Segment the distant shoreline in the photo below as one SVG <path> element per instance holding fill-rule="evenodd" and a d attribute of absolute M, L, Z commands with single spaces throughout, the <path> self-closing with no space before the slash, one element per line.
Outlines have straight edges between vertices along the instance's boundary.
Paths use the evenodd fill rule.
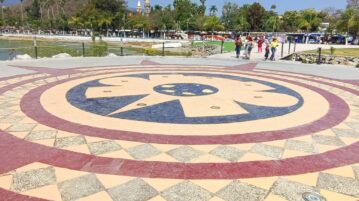
<path fill-rule="evenodd" d="M 92 37 L 65 35 L 66 36 L 52 35 L 38 35 L 16 34 L 2 34 L 0 38 L 6 39 L 27 40 L 33 40 L 35 36 L 37 40 L 62 41 L 65 42 L 92 42 Z M 173 40 L 155 39 L 149 38 L 151 39 L 143 38 L 130 38 L 108 37 L 102 37 L 102 40 L 106 42 L 113 43 L 121 43 L 121 41 L 125 43 L 126 42 L 139 42 L 154 43 L 171 42 L 175 42 L 187 43 L 190 41 L 186 40 Z M 96 41 L 98 41 L 101 39 L 98 37 L 96 37 Z"/>

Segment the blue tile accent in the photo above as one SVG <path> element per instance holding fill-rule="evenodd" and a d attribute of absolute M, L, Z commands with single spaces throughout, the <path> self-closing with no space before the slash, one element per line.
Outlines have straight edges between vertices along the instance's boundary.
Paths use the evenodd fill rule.
<path fill-rule="evenodd" d="M 181 104 L 178 100 L 162 103 L 155 105 L 111 115 L 111 117 L 118 118 L 141 121 L 164 123 L 185 124 L 210 124 L 227 123 L 240 122 L 263 119 L 281 116 L 293 112 L 302 107 L 304 100 L 300 94 L 293 90 L 283 86 L 265 81 L 229 75 L 217 74 L 193 73 L 184 73 L 183 76 L 196 76 L 212 78 L 213 77 L 235 80 L 245 82 L 255 82 L 269 86 L 275 89 L 264 91 L 270 93 L 277 93 L 289 95 L 298 99 L 298 103 L 292 106 L 286 107 L 268 107 L 236 102 L 242 107 L 248 111 L 248 114 L 230 115 L 217 117 L 185 117 Z M 76 86 L 67 93 L 67 100 L 74 106 L 80 109 L 93 113 L 106 116 L 123 107 L 147 96 L 149 94 L 140 94 L 136 96 L 128 96 L 108 98 L 86 99 L 85 94 L 87 88 L 92 87 L 104 86 L 97 81 L 99 80 L 96 80 Z M 190 92 L 198 96 L 203 95 L 203 89 L 209 89 L 214 91 L 215 94 L 219 90 L 209 85 L 181 83 L 170 84 L 168 85 L 176 85 L 172 88 L 176 92 L 165 92 L 170 88 L 164 88 L 163 85 L 154 88 L 154 92 L 163 93 L 168 95 L 183 96 L 183 92 Z M 168 74 L 155 73 L 153 74 L 143 74 L 131 75 L 128 77 L 136 77 L 144 79 L 150 79 L 150 75 L 162 75 L 166 76 Z"/>
<path fill-rule="evenodd" d="M 189 97 L 198 96 L 202 96 L 214 94 L 218 92 L 218 89 L 214 87 L 207 85 L 191 83 L 168 83 L 170 84 L 161 85 L 154 88 L 154 91 L 163 94 L 175 96 Z M 205 93 L 205 89 L 210 91 L 210 93 Z M 172 87 L 166 87 L 166 85 L 172 85 Z"/>

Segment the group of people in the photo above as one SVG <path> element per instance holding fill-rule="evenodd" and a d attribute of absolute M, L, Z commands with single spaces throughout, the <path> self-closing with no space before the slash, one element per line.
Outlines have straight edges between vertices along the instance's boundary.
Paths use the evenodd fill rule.
<path fill-rule="evenodd" d="M 253 40 L 253 36 L 248 36 L 244 38 L 241 38 L 241 36 L 237 36 L 235 40 L 236 52 L 236 57 L 239 58 L 240 56 L 241 51 L 244 47 L 244 58 L 249 59 L 250 59 L 252 51 L 256 41 L 258 48 L 258 53 L 262 53 L 263 51 L 263 45 L 265 45 L 265 53 L 264 57 L 266 61 L 268 58 L 272 61 L 274 61 L 277 48 L 279 45 L 278 38 L 273 38 L 270 42 L 269 40 L 262 37 L 257 38 L 257 40 Z"/>

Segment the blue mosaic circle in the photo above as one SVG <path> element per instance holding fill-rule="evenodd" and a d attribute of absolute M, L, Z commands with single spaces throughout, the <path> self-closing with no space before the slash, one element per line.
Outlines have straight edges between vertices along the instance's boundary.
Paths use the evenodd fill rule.
<path fill-rule="evenodd" d="M 218 89 L 214 87 L 208 85 L 191 83 L 177 83 L 173 84 L 168 84 L 157 86 L 154 89 L 156 92 L 167 95 L 185 97 L 202 96 L 214 94 L 218 92 Z"/>
<path fill-rule="evenodd" d="M 147 106 L 132 110 L 117 113 L 113 113 L 126 106 L 142 99 L 151 94 L 142 94 L 116 97 L 102 98 L 95 98 L 87 99 L 85 94 L 88 88 L 107 86 L 101 83 L 97 80 L 90 81 L 76 86 L 67 92 L 67 98 L 68 102 L 79 109 L 92 113 L 108 117 L 140 121 L 161 123 L 184 124 L 213 124 L 243 122 L 271 118 L 286 115 L 299 109 L 304 103 L 304 99 L 300 94 L 293 90 L 284 86 L 266 81 L 254 79 L 231 75 L 199 73 L 183 73 L 177 75 L 190 76 L 197 76 L 209 78 L 217 78 L 228 79 L 243 82 L 256 82 L 274 88 L 265 92 L 270 93 L 277 93 L 292 96 L 298 100 L 296 104 L 286 107 L 272 107 L 255 105 L 248 103 L 234 102 L 248 112 L 244 114 L 220 116 L 196 117 L 187 117 L 179 100 L 175 100 L 159 103 L 155 105 Z M 218 89 L 208 85 L 176 83 L 157 86 L 152 93 L 160 93 L 180 98 L 187 96 L 204 96 L 203 89 L 206 92 L 213 91 L 212 94 L 218 92 Z M 149 80 L 151 75 L 172 75 L 174 74 L 154 73 L 148 73 L 144 74 L 138 74 L 123 76 L 121 77 L 132 77 Z M 168 87 L 172 87 L 172 91 L 165 91 Z M 214 105 L 212 109 L 219 109 Z"/>

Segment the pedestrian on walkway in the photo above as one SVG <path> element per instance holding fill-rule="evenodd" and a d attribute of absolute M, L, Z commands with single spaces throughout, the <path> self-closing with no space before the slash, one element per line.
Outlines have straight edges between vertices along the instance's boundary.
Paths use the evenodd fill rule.
<path fill-rule="evenodd" d="M 247 40 L 246 47 L 246 59 L 250 60 L 248 59 L 250 59 L 252 50 L 254 45 L 253 40 L 253 39 L 250 35 Z"/>
<path fill-rule="evenodd" d="M 274 38 L 271 43 L 270 48 L 271 46 L 271 54 L 272 52 L 270 59 L 271 61 L 275 61 L 275 56 L 276 50 L 278 46 L 279 45 L 278 40 L 277 38 Z"/>
<path fill-rule="evenodd" d="M 236 58 L 239 58 L 241 50 L 243 44 L 240 36 L 237 36 L 236 40 L 235 41 Z"/>
<path fill-rule="evenodd" d="M 258 42 L 258 53 L 262 53 L 262 48 L 264 41 L 262 37 L 259 37 L 257 44 Z"/>
<path fill-rule="evenodd" d="M 265 45 L 266 45 L 265 48 L 265 60 L 268 60 L 270 52 L 270 45 L 268 41 L 269 40 L 266 40 Z"/>

